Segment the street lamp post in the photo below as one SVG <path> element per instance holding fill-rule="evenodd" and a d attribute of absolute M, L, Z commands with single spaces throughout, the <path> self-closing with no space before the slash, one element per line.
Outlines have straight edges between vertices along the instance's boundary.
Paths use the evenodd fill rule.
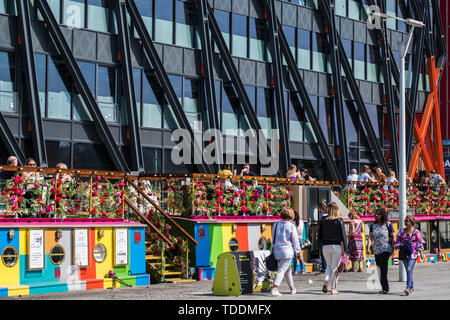
<path fill-rule="evenodd" d="M 403 22 L 411 26 L 407 41 L 403 43 L 402 51 L 400 54 L 400 98 L 399 131 L 399 143 L 400 147 L 399 168 L 399 225 L 400 231 L 404 226 L 404 221 L 406 217 L 407 205 L 406 188 L 407 190 L 406 179 L 407 166 L 406 161 L 406 87 L 405 62 L 409 47 L 412 41 L 414 31 L 416 27 L 420 28 L 425 26 L 422 22 L 411 19 L 404 19 L 378 12 L 373 14 L 388 19 L 392 18 Z M 406 281 L 406 272 L 403 265 L 399 263 L 399 281 L 402 282 Z"/>

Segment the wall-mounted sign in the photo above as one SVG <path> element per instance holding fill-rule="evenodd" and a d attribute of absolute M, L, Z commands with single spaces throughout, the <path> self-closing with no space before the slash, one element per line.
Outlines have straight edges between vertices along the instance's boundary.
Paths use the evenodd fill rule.
<path fill-rule="evenodd" d="M 128 229 L 126 228 L 116 228 L 114 232 L 114 236 L 115 252 L 114 256 L 115 258 L 114 264 L 117 266 L 126 265 L 128 264 Z"/>
<path fill-rule="evenodd" d="M 139 230 L 135 230 L 134 233 L 134 244 L 140 244 L 141 242 L 141 232 Z"/>
<path fill-rule="evenodd" d="M 444 167 L 446 174 L 449 174 L 450 176 L 450 156 L 444 156 Z"/>
<path fill-rule="evenodd" d="M 88 237 L 88 229 L 75 229 L 73 232 L 73 264 L 78 267 L 87 267 L 89 264 L 89 251 L 88 242 L 89 244 Z"/>
<path fill-rule="evenodd" d="M 30 229 L 29 231 L 29 235 L 28 250 L 29 254 L 28 261 L 28 270 L 40 270 L 44 269 L 44 230 Z"/>

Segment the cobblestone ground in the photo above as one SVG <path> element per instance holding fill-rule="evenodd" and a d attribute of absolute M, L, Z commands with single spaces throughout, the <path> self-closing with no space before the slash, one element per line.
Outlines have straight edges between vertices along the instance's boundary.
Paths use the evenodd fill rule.
<path fill-rule="evenodd" d="M 323 275 L 309 274 L 294 276 L 297 293 L 293 295 L 287 294 L 289 290 L 284 280 L 279 290 L 284 295 L 276 298 L 271 297 L 266 293 L 258 293 L 236 297 L 217 297 L 212 294 L 212 287 L 213 281 L 200 281 L 188 283 L 167 284 L 169 283 L 156 284 L 145 287 L 121 288 L 65 293 L 3 298 L 1 299 L 16 300 L 130 300 L 230 300 L 237 303 L 241 300 L 271 300 L 275 299 L 290 300 L 370 300 L 374 299 L 387 300 L 405 299 L 434 300 L 450 299 L 450 262 L 441 262 L 433 264 L 422 264 L 416 265 L 414 276 L 414 285 L 417 292 L 412 296 L 406 297 L 403 291 L 406 284 L 398 282 L 399 275 L 398 266 L 389 267 L 390 293 L 386 295 L 378 294 L 379 289 L 374 288 L 377 279 L 376 275 L 365 270 L 361 273 L 341 273 L 338 288 L 341 294 L 332 296 L 321 292 L 323 281 Z"/>

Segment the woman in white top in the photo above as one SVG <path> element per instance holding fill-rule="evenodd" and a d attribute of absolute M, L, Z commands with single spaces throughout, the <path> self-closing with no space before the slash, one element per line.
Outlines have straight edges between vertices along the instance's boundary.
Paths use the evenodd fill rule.
<path fill-rule="evenodd" d="M 392 169 L 390 172 L 390 175 L 386 180 L 387 183 L 396 183 L 399 181 L 396 178 L 395 172 Z M 385 186 L 386 191 L 387 190 L 392 189 L 394 189 L 394 186 L 392 185 L 388 185 L 390 186 Z"/>
<path fill-rule="evenodd" d="M 275 258 L 278 262 L 278 268 L 273 287 L 271 288 L 270 293 L 273 296 L 282 296 L 278 289 L 284 276 L 290 288 L 290 294 L 295 294 L 296 292 L 294 285 L 292 274 L 290 271 L 292 257 L 300 257 L 301 253 L 298 238 L 298 234 L 296 228 L 292 222 L 294 218 L 294 212 L 291 208 L 285 207 L 280 211 L 280 218 L 283 220 L 276 223 L 272 230 L 272 239 L 274 239 L 273 248 L 273 253 Z"/>
<path fill-rule="evenodd" d="M 299 240 L 299 242 L 300 250 L 302 249 L 303 240 L 303 236 L 304 222 L 300 219 L 300 215 L 297 211 L 293 211 L 295 216 L 293 221 L 292 219 L 292 222 L 296 228 Z M 302 252 L 300 251 L 300 255 L 298 259 L 296 258 L 298 257 L 294 257 L 293 263 L 294 271 L 293 269 L 293 274 L 303 274 L 304 270 L 304 262 L 302 256 Z M 300 263 L 300 270 L 298 273 L 297 270 L 297 259 Z"/>

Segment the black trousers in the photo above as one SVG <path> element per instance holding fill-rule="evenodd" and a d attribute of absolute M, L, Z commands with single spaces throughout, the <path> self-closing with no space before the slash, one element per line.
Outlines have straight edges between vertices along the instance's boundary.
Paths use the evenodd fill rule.
<path fill-rule="evenodd" d="M 390 255 L 390 252 L 384 252 L 380 254 L 376 254 L 375 257 L 376 264 L 379 268 L 380 272 L 380 281 L 382 288 L 383 291 L 389 291 L 388 274 L 388 263 Z"/>

